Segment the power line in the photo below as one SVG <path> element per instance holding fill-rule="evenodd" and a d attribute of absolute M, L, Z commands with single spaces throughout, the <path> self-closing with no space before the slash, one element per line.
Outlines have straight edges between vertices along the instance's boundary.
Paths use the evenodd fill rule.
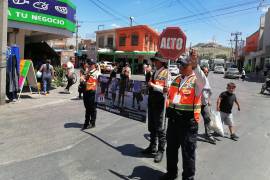
<path fill-rule="evenodd" d="M 224 27 L 217 19 L 218 18 L 215 18 L 209 10 L 210 9 L 206 8 L 200 0 L 196 0 L 197 4 L 203 9 L 207 12 L 209 12 L 210 15 L 212 19 L 210 20 L 212 20 L 218 25 L 220 25 Z"/>
<path fill-rule="evenodd" d="M 110 16 L 117 18 L 120 18 L 116 16 L 112 13 L 101 6 L 93 0 L 87 0 L 93 4 L 105 13 Z M 126 24 L 126 21 L 125 22 Z"/>
<path fill-rule="evenodd" d="M 123 18 L 123 19 L 127 20 L 129 17 L 126 16 L 113 9 L 109 6 L 102 2 L 101 0 L 97 0 L 99 3 L 103 5 L 103 6 L 116 14 L 119 14 L 117 15 Z"/>
<path fill-rule="evenodd" d="M 152 25 L 157 25 L 161 24 L 168 23 L 181 20 L 186 19 L 193 18 L 197 16 L 206 15 L 204 14 L 209 14 L 209 12 L 214 13 L 212 12 L 217 12 L 226 10 L 233 9 L 238 7 L 245 6 L 252 4 L 258 3 L 258 1 L 249 1 L 249 2 L 237 4 L 232 6 L 229 6 L 225 7 L 212 10 L 207 12 L 203 12 L 187 16 L 185 16 L 177 18 L 167 20 L 151 24 Z"/>
<path fill-rule="evenodd" d="M 224 13 L 213 15 L 216 17 L 228 15 L 235 14 L 240 12 L 247 11 L 252 9 L 256 9 L 257 7 L 258 6 L 253 6 L 255 7 L 252 7 L 244 9 L 232 11 Z M 185 21 L 181 23 L 182 25 L 186 23 L 192 24 L 193 23 L 196 21 L 200 21 L 206 18 L 204 17 L 202 18 L 200 18 L 191 20 Z"/>
<path fill-rule="evenodd" d="M 197 13 L 192 10 L 187 6 L 186 6 L 184 2 L 180 0 L 177 0 L 178 3 L 183 6 L 186 10 L 192 14 L 196 13 L 195 14 Z M 215 24 L 212 25 L 216 26 L 214 27 L 220 30 L 226 32 L 230 32 L 226 30 L 225 30 L 217 25 Z M 204 24 L 207 24 L 211 26 L 210 21 L 207 21 L 207 18 L 202 18 L 204 19 L 200 19 L 202 20 L 206 23 Z M 194 5 L 193 8 L 194 6 L 196 10 L 199 11 Z M 196 17 L 199 17 L 199 15 L 196 15 Z M 213 16 L 209 13 L 211 16 L 211 17 Z M 208 9 L 207 12 L 209 12 Z"/>

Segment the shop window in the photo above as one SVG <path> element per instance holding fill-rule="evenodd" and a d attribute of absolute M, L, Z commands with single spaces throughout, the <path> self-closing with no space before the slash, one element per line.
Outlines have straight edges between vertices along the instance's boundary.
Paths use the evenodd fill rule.
<path fill-rule="evenodd" d="M 134 46 L 138 46 L 139 42 L 139 36 L 136 34 L 132 34 L 131 41 L 131 45 Z"/>
<path fill-rule="evenodd" d="M 113 48 L 113 44 L 114 42 L 113 37 L 108 37 L 107 40 L 107 47 L 112 49 Z"/>
<path fill-rule="evenodd" d="M 100 48 L 104 48 L 104 36 L 100 36 L 98 39 L 98 47 Z"/>
<path fill-rule="evenodd" d="M 119 39 L 119 46 L 125 46 L 126 44 L 126 36 L 120 36 Z"/>

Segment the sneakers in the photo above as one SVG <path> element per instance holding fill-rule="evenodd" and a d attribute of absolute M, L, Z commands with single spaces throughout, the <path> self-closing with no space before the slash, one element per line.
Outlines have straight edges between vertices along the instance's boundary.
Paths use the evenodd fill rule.
<path fill-rule="evenodd" d="M 90 125 L 87 125 L 85 123 L 81 129 L 82 131 L 86 129 L 89 129 L 90 127 Z"/>
<path fill-rule="evenodd" d="M 90 123 L 89 125 L 85 125 L 85 123 L 81 129 L 82 131 L 86 129 L 90 129 L 95 128 L 95 123 Z"/>
<path fill-rule="evenodd" d="M 237 140 L 240 138 L 235 134 L 233 134 L 235 133 L 231 134 L 231 139 L 236 141 Z"/>
<path fill-rule="evenodd" d="M 148 147 L 142 151 L 142 154 L 151 155 L 156 153 L 157 151 L 157 149 L 153 147 L 150 146 Z"/>
<path fill-rule="evenodd" d="M 72 94 L 71 93 L 68 89 L 64 89 L 64 93 L 68 94 Z"/>
<path fill-rule="evenodd" d="M 176 180 L 177 179 L 177 175 L 173 175 L 168 173 L 164 174 L 159 180 Z"/>
<path fill-rule="evenodd" d="M 154 158 L 154 162 L 156 163 L 160 163 L 162 161 L 163 157 L 163 152 L 159 151 L 158 151 Z"/>
<path fill-rule="evenodd" d="M 95 123 L 90 123 L 90 127 L 88 128 L 95 128 Z"/>

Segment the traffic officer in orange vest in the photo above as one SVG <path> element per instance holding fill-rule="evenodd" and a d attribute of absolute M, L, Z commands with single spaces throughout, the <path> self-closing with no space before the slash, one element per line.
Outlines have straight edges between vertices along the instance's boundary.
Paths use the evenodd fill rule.
<path fill-rule="evenodd" d="M 167 173 L 162 176 L 160 180 L 173 180 L 177 178 L 178 174 L 178 151 L 181 145 L 182 158 L 183 164 L 182 180 L 194 180 L 195 174 L 195 153 L 198 129 L 198 124 L 200 115 L 201 105 L 201 94 L 206 82 L 206 77 L 201 69 L 197 63 L 197 56 L 195 51 L 191 51 L 189 56 L 185 58 L 179 58 L 180 70 L 180 75 L 175 78 L 172 82 L 170 87 L 168 91 L 168 102 L 167 115 L 168 119 L 167 138 L 167 146 L 166 150 L 167 160 Z"/>
<path fill-rule="evenodd" d="M 83 93 L 83 97 L 85 109 L 86 109 L 85 114 L 85 122 L 82 128 L 82 130 L 84 130 L 90 128 L 94 128 L 95 126 L 97 110 L 96 109 L 96 92 L 98 80 L 98 75 L 99 77 L 100 73 L 96 68 L 96 64 L 93 59 L 88 59 L 87 62 L 88 66 L 86 70 L 86 74 L 82 76 L 81 77 L 81 82 L 85 83 L 85 90 Z"/>
<path fill-rule="evenodd" d="M 158 51 L 153 58 L 151 58 L 156 68 L 156 70 L 153 74 L 150 81 L 148 83 L 149 88 L 148 107 L 148 129 L 150 133 L 150 145 L 141 153 L 150 155 L 155 154 L 154 162 L 158 163 L 162 161 L 164 151 L 165 151 L 166 138 L 165 127 L 163 119 L 164 104 L 165 100 L 166 93 L 164 94 L 163 90 L 166 84 L 167 76 L 170 78 L 170 74 L 167 67 L 166 62 L 163 58 Z"/>

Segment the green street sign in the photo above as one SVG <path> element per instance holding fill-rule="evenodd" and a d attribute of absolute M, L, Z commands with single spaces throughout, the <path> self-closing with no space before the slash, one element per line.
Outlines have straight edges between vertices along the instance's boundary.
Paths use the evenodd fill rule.
<path fill-rule="evenodd" d="M 77 25 L 73 22 L 67 19 L 61 17 L 53 16 L 45 14 L 34 12 L 24 10 L 13 8 L 8 8 L 8 19 L 10 20 L 35 24 L 47 26 L 59 28 L 66 29 L 72 32 L 75 32 L 76 26 Z"/>

